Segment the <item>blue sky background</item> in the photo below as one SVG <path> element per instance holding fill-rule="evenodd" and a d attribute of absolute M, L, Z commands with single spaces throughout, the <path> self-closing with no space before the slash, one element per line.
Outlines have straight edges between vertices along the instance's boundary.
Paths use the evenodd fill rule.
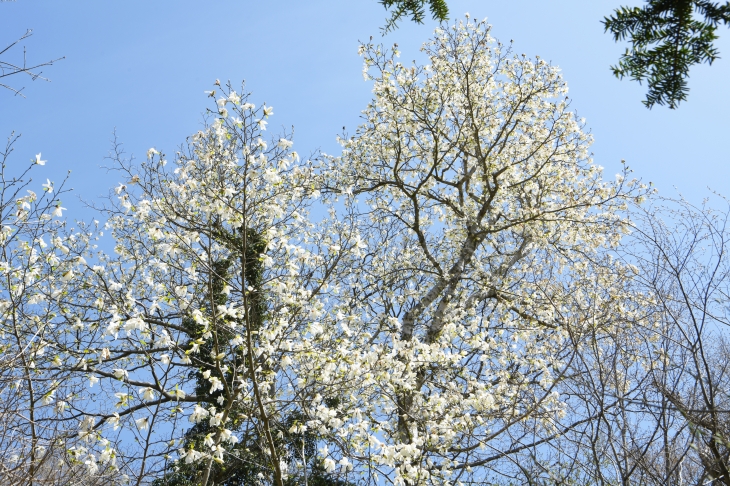
<path fill-rule="evenodd" d="M 335 138 L 344 125 L 352 133 L 371 94 L 371 85 L 363 81 L 357 42 L 373 36 L 388 45 L 399 43 L 403 61 L 419 58 L 418 48 L 437 26 L 432 20 L 421 26 L 404 21 L 400 29 L 382 38 L 379 30 L 388 15 L 376 0 L 275 0 L 255 2 L 247 0 L 191 1 L 187 0 L 107 1 L 18 0 L 0 3 L 0 43 L 6 45 L 32 27 L 35 35 L 24 42 L 31 63 L 66 55 L 66 59 L 44 70 L 53 82 L 6 78 L 16 86 L 25 86 L 25 99 L 0 90 L 0 135 L 4 138 L 13 130 L 22 134 L 12 161 L 22 166 L 40 151 L 49 164 L 34 173 L 38 188 L 46 176 L 59 181 L 69 169 L 75 194 L 91 201 L 117 183 L 116 176 L 102 169 L 114 128 L 127 151 L 143 158 L 152 145 L 169 154 L 201 125 L 202 113 L 211 103 L 202 92 L 211 89 L 216 78 L 238 84 L 244 78 L 257 106 L 265 102 L 276 110 L 268 129 L 273 136 L 280 127 L 295 127 L 295 148 L 303 155 L 317 148 L 332 154 L 339 153 Z M 650 111 L 641 104 L 646 89 L 637 83 L 615 80 L 609 69 L 624 49 L 603 32 L 600 22 L 621 0 L 471 0 L 449 0 L 452 20 L 462 18 L 465 11 L 477 18 L 487 18 L 494 27 L 493 35 L 505 43 L 513 38 L 515 52 L 541 56 L 560 66 L 569 85 L 573 108 L 584 117 L 595 138 L 595 161 L 606 168 L 606 177 L 613 178 L 623 158 L 644 181 L 653 181 L 663 195 L 676 196 L 675 188 L 697 203 L 713 189 L 730 196 L 730 157 L 728 153 L 730 98 L 730 29 L 720 29 L 720 59 L 712 67 L 698 66 L 691 71 L 689 100 L 673 111 L 659 106 Z M 69 216 L 88 217 L 73 196 L 62 204 L 75 210 Z"/>

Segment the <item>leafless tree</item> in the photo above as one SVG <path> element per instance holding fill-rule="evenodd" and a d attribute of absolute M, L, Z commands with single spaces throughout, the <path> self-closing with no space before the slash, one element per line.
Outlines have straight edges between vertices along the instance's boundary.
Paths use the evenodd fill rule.
<path fill-rule="evenodd" d="M 730 324 L 728 302 L 730 294 L 730 263 L 728 256 L 730 237 L 728 230 L 730 210 L 720 211 L 708 208 L 707 203 L 697 207 L 684 200 L 662 202 L 662 206 L 646 208 L 639 216 L 634 237 L 644 250 L 635 253 L 640 279 L 657 311 L 657 327 L 663 331 L 660 345 L 656 346 L 655 361 L 650 371 L 651 384 L 661 400 L 653 403 L 669 409 L 688 432 L 688 458 L 699 466 L 698 484 L 730 485 L 730 396 L 727 391 L 730 383 L 728 328 Z"/>
<path fill-rule="evenodd" d="M 579 351 L 560 390 L 562 400 L 567 404 L 566 413 L 575 425 L 536 447 L 526 448 L 515 462 L 520 468 L 514 479 L 525 484 L 676 485 L 711 486 L 730 485 L 730 358 L 728 299 L 730 292 L 729 231 L 730 210 L 711 209 L 708 202 L 698 207 L 684 200 L 653 198 L 650 202 L 632 209 L 633 231 L 621 245 L 616 265 L 633 267 L 634 277 L 626 280 L 630 297 L 621 305 L 634 307 L 626 314 L 634 317 L 618 324 L 614 333 L 595 333 L 593 337 L 573 335 L 574 345 Z"/>

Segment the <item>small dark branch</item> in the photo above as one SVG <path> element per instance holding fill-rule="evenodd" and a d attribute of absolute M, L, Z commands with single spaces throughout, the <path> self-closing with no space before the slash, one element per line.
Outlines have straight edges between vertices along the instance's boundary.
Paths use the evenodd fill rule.
<path fill-rule="evenodd" d="M 17 63 L 6 61 L 0 58 L 0 79 L 19 74 L 26 74 L 30 77 L 32 81 L 39 79 L 46 81 L 51 81 L 42 75 L 40 68 L 51 65 L 55 62 L 66 58 L 66 56 L 37 64 L 28 65 L 26 57 L 26 52 L 24 47 L 23 52 L 23 58 L 22 63 Z M 28 29 L 25 34 L 15 41 L 10 44 L 0 51 L 0 57 L 7 53 L 15 46 L 23 40 L 32 36 L 32 30 Z M 0 87 L 10 90 L 16 95 L 25 96 L 21 93 L 24 88 L 16 88 L 4 83 L 0 83 Z"/>

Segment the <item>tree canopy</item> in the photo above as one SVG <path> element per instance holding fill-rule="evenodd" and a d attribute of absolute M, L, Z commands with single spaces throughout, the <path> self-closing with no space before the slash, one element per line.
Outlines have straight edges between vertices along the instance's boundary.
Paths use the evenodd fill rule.
<path fill-rule="evenodd" d="M 590 156 L 591 137 L 573 110 L 559 69 L 540 59 L 517 55 L 491 37 L 489 25 L 468 19 L 437 31 L 424 46 L 426 64 L 401 64 L 398 50 L 369 42 L 360 46 L 366 79 L 373 83 L 373 96 L 355 133 L 340 135 L 341 154 L 299 156 L 290 132 L 267 136 L 274 107 L 255 104 L 243 85 L 214 84 L 205 125 L 170 156 L 154 147 L 138 162 L 114 143 L 111 158 L 120 182 L 96 208 L 99 218 L 87 224 L 68 220 L 58 197 L 66 189 L 49 181 L 39 186 L 29 176 L 41 156 L 19 175 L 3 162 L 0 199 L 0 475 L 10 484 L 54 485 L 151 484 L 158 486 L 312 485 L 316 486 L 486 484 L 730 484 L 730 409 L 726 302 L 730 287 L 728 213 L 659 198 L 626 168 L 609 180 Z M 10 158 L 12 138 L 2 156 Z"/>

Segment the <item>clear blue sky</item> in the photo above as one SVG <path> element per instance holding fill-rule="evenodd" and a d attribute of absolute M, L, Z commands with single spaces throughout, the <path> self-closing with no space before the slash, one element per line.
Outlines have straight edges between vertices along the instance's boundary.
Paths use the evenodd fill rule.
<path fill-rule="evenodd" d="M 175 1 L 18 0 L 0 3 L 0 43 L 8 43 L 32 27 L 35 35 L 25 42 L 30 63 L 66 55 L 66 59 L 45 70 L 52 83 L 8 78 L 16 85 L 25 85 L 25 99 L 0 91 L 0 134 L 3 138 L 13 130 L 23 134 L 13 160 L 20 165 L 41 151 L 49 164 L 36 173 L 36 179 L 48 177 L 58 180 L 69 168 L 75 193 L 90 201 L 116 183 L 116 177 L 101 170 L 114 127 L 128 151 L 142 157 L 151 145 L 171 154 L 184 139 L 200 127 L 201 113 L 210 105 L 202 91 L 210 89 L 215 79 L 247 82 L 257 104 L 265 102 L 276 109 L 268 130 L 295 126 L 295 146 L 302 155 L 316 148 L 337 154 L 336 136 L 344 125 L 352 133 L 370 96 L 371 86 L 362 80 L 357 40 L 378 39 L 387 13 L 375 0 Z M 606 168 L 606 176 L 612 178 L 624 158 L 640 178 L 654 182 L 664 195 L 676 195 L 674 186 L 694 202 L 707 195 L 706 186 L 730 196 L 729 116 L 730 112 L 730 29 L 720 29 L 721 59 L 711 67 L 699 66 L 691 72 L 689 100 L 673 111 L 659 106 L 650 111 L 643 107 L 644 86 L 614 79 L 608 68 L 624 50 L 603 33 L 600 20 L 623 0 L 450 0 L 452 20 L 468 12 L 475 18 L 489 18 L 494 36 L 506 43 L 513 38 L 516 52 L 540 56 L 560 66 L 569 85 L 573 108 L 585 119 L 595 138 L 595 161 Z M 435 24 L 417 25 L 405 21 L 400 29 L 382 39 L 385 44 L 399 43 L 403 60 L 418 58 L 418 46 L 430 36 Z M 64 206 L 79 207 L 71 200 L 63 200 Z"/>

